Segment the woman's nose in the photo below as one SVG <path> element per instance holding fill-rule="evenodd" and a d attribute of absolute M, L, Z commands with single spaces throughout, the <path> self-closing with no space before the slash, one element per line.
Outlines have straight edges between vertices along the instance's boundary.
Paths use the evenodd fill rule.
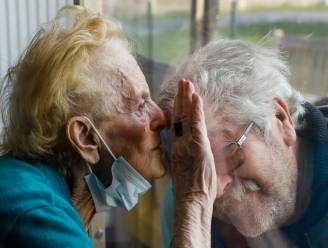
<path fill-rule="evenodd" d="M 164 128 L 165 128 L 166 124 L 166 119 L 164 114 L 162 110 L 154 103 L 154 107 L 152 113 L 150 124 L 150 129 L 155 132 L 160 131 Z"/>

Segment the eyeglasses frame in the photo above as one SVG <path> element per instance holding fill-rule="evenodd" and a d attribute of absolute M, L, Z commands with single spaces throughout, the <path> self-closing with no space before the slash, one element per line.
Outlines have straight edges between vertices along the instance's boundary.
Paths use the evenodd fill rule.
<path fill-rule="evenodd" d="M 252 121 L 250 123 L 245 129 L 242 133 L 240 137 L 236 140 L 226 145 L 222 148 L 222 151 L 226 150 L 224 149 L 226 148 L 233 144 L 237 145 L 238 149 L 240 149 L 242 145 L 245 141 L 248 135 L 252 130 L 255 125 L 255 123 L 256 122 Z"/>

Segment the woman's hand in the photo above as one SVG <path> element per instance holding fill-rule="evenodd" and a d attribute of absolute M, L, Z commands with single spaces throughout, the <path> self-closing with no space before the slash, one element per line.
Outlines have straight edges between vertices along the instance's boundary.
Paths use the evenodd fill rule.
<path fill-rule="evenodd" d="M 216 196 L 216 174 L 214 161 L 207 133 L 205 122 L 202 99 L 194 90 L 192 83 L 186 80 L 180 80 L 178 92 L 175 98 L 173 114 L 171 119 L 172 123 L 171 133 L 172 147 L 171 154 L 173 186 L 176 201 L 185 201 L 201 199 L 213 203 Z"/>
<path fill-rule="evenodd" d="M 216 173 L 214 160 L 207 134 L 202 100 L 199 95 L 195 92 L 191 82 L 184 80 L 180 80 L 178 92 L 175 98 L 174 107 L 172 117 L 171 138 L 172 142 L 171 159 L 173 187 L 175 203 L 175 209 L 174 230 L 172 243 L 172 247 L 211 247 L 210 230 L 212 215 L 213 205 L 216 195 Z"/>

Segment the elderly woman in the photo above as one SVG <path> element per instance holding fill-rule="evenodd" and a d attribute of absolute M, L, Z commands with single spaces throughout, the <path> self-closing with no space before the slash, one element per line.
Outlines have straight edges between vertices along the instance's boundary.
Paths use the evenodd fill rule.
<path fill-rule="evenodd" d="M 130 210 L 137 202 L 139 197 L 151 187 L 147 180 L 161 177 L 165 172 L 161 159 L 161 143 L 159 133 L 165 125 L 164 115 L 157 105 L 152 101 L 146 81 L 135 60 L 129 51 L 127 43 L 121 36 L 117 25 L 80 7 L 64 7 L 54 20 L 40 30 L 16 65 L 9 70 L 5 79 L 6 85 L 1 92 L 1 103 L 4 126 L 1 151 L 4 155 L 0 159 L 0 246 L 17 247 L 91 247 L 92 243 L 85 232 L 94 214 L 115 206 Z M 191 83 L 182 81 L 181 90 L 177 99 L 176 125 L 178 132 L 173 138 L 173 167 L 176 174 L 175 194 L 178 198 L 176 206 L 180 215 L 176 220 L 176 233 L 173 246 L 180 247 L 189 247 L 208 238 L 208 233 L 211 209 L 207 210 L 207 203 L 211 206 L 215 197 L 214 166 L 212 154 L 202 152 L 208 144 L 200 99 L 193 91 Z M 209 163 L 194 163 L 189 165 L 183 161 L 193 159 L 185 158 L 185 147 L 194 147 L 199 162 L 208 159 Z M 195 137 L 190 140 L 192 130 Z M 191 116 L 194 118 L 192 127 Z"/>

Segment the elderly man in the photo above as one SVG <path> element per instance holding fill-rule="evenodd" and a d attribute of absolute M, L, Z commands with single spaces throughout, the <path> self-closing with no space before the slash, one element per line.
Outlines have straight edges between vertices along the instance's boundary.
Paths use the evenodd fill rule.
<path fill-rule="evenodd" d="M 328 138 L 327 121 L 319 109 L 304 101 L 303 97 L 288 83 L 289 72 L 287 65 L 275 52 L 247 42 L 219 40 L 209 44 L 191 56 L 162 87 L 161 98 L 161 106 L 170 118 L 172 110 L 173 98 L 176 93 L 176 81 L 181 78 L 192 81 L 196 91 L 203 97 L 207 130 L 216 166 L 217 180 L 217 194 L 212 217 L 232 224 L 247 240 L 248 246 L 255 247 L 327 247 L 328 241 Z M 212 229 L 212 234 L 218 231 Z"/>

